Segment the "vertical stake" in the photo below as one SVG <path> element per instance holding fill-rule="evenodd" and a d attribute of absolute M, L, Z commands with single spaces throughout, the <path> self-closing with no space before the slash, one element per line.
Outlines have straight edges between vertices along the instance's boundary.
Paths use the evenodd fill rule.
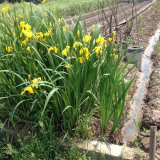
<path fill-rule="evenodd" d="M 150 129 L 150 141 L 149 154 L 149 160 L 155 160 L 155 156 L 156 146 L 156 136 L 157 126 L 151 126 Z"/>

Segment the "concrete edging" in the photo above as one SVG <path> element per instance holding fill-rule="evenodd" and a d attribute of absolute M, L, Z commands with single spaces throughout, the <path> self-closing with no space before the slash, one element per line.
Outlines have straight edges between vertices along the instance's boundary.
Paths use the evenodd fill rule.
<path fill-rule="evenodd" d="M 91 153 L 92 158 L 99 160 L 107 160 L 105 159 L 112 160 L 130 160 L 134 160 L 135 149 L 134 148 L 130 148 L 123 146 L 121 146 L 113 144 L 105 144 L 105 142 L 97 141 L 93 141 L 94 140 L 90 141 L 84 141 L 81 143 L 75 144 L 79 149 L 81 151 L 87 151 L 90 156 Z M 92 155 L 93 153 L 93 157 Z"/>

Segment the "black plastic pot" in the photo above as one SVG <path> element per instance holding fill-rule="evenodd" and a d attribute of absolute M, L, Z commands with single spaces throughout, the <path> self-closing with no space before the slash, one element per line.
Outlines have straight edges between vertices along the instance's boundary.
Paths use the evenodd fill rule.
<path fill-rule="evenodd" d="M 140 70 L 141 72 L 142 70 L 142 62 L 143 48 L 142 46 L 130 46 L 129 48 L 128 46 L 127 60 L 129 60 L 135 53 L 136 51 L 136 54 L 132 60 L 131 62 L 134 63 L 139 62 L 138 67 Z"/>

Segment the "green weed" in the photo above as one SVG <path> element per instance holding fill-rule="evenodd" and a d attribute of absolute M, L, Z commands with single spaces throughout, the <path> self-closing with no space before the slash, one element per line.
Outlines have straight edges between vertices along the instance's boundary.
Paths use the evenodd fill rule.
<path fill-rule="evenodd" d="M 144 28 L 142 28 L 140 32 L 142 35 L 144 32 Z"/>
<path fill-rule="evenodd" d="M 74 136 L 78 137 L 83 139 L 90 138 L 91 134 L 92 134 L 91 125 L 92 115 L 82 115 L 78 121 L 76 125 L 75 130 Z"/>
<path fill-rule="evenodd" d="M 135 142 L 134 142 L 137 147 L 142 147 L 141 138 L 136 138 Z"/>
<path fill-rule="evenodd" d="M 136 150 L 138 151 L 135 151 L 136 156 L 139 156 L 137 157 L 142 158 L 143 156 L 143 152 L 142 154 L 140 150 Z"/>

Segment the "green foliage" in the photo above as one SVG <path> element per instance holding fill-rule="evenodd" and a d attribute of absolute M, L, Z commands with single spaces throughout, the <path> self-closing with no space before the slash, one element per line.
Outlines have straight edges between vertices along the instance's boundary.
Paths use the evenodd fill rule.
<path fill-rule="evenodd" d="M 106 129 L 112 120 L 113 121 L 111 132 L 115 132 L 120 128 L 119 124 L 123 111 L 126 96 L 133 79 L 125 84 L 124 79 L 129 72 L 123 75 L 123 72 L 131 60 L 127 62 L 125 66 L 120 69 L 120 65 L 123 58 L 123 53 L 116 54 L 114 39 L 115 31 L 107 41 L 104 37 L 99 36 L 100 25 L 96 29 L 92 25 L 92 30 L 89 34 L 85 25 L 80 23 L 80 16 L 77 20 L 76 24 L 72 23 L 72 27 L 67 25 L 63 18 L 59 19 L 50 11 L 44 12 L 40 9 L 34 13 L 31 4 L 30 12 L 26 12 L 24 3 L 22 3 L 23 9 L 23 14 L 16 14 L 16 11 L 12 12 L 7 5 L 2 11 L 1 20 L 0 63 L 0 88 L 2 89 L 0 101 L 4 104 L 0 109 L 0 117 L 4 122 L 7 118 L 14 122 L 29 123 L 36 128 L 40 121 L 49 125 L 52 116 L 52 124 L 55 128 L 67 130 L 71 133 L 77 124 L 81 126 L 78 121 L 85 115 L 87 115 L 95 109 L 96 103 L 99 105 L 98 112 L 100 116 L 102 128 Z"/>
<path fill-rule="evenodd" d="M 106 62 L 104 62 L 104 67 L 101 68 L 101 75 L 103 75 L 103 77 L 104 78 L 100 79 L 100 102 L 99 100 L 100 108 L 101 108 L 99 113 L 101 118 L 101 123 L 103 130 L 104 128 L 105 130 L 113 119 L 112 129 L 111 127 L 111 132 L 114 132 L 118 130 L 117 125 L 118 127 L 123 111 L 125 102 L 125 98 L 128 91 L 129 91 L 129 87 L 130 87 L 134 79 L 126 83 L 125 84 L 124 79 L 126 76 L 130 71 L 129 71 L 124 75 L 122 74 L 125 69 L 128 65 L 135 55 L 133 55 L 131 59 L 128 61 L 124 67 L 120 68 L 120 62 L 121 62 L 123 58 L 123 54 L 119 55 L 115 63 L 113 60 L 110 59 L 109 61 L 109 57 L 111 57 L 110 53 L 112 53 L 112 47 L 114 46 L 112 46 L 108 48 L 106 56 Z"/>

